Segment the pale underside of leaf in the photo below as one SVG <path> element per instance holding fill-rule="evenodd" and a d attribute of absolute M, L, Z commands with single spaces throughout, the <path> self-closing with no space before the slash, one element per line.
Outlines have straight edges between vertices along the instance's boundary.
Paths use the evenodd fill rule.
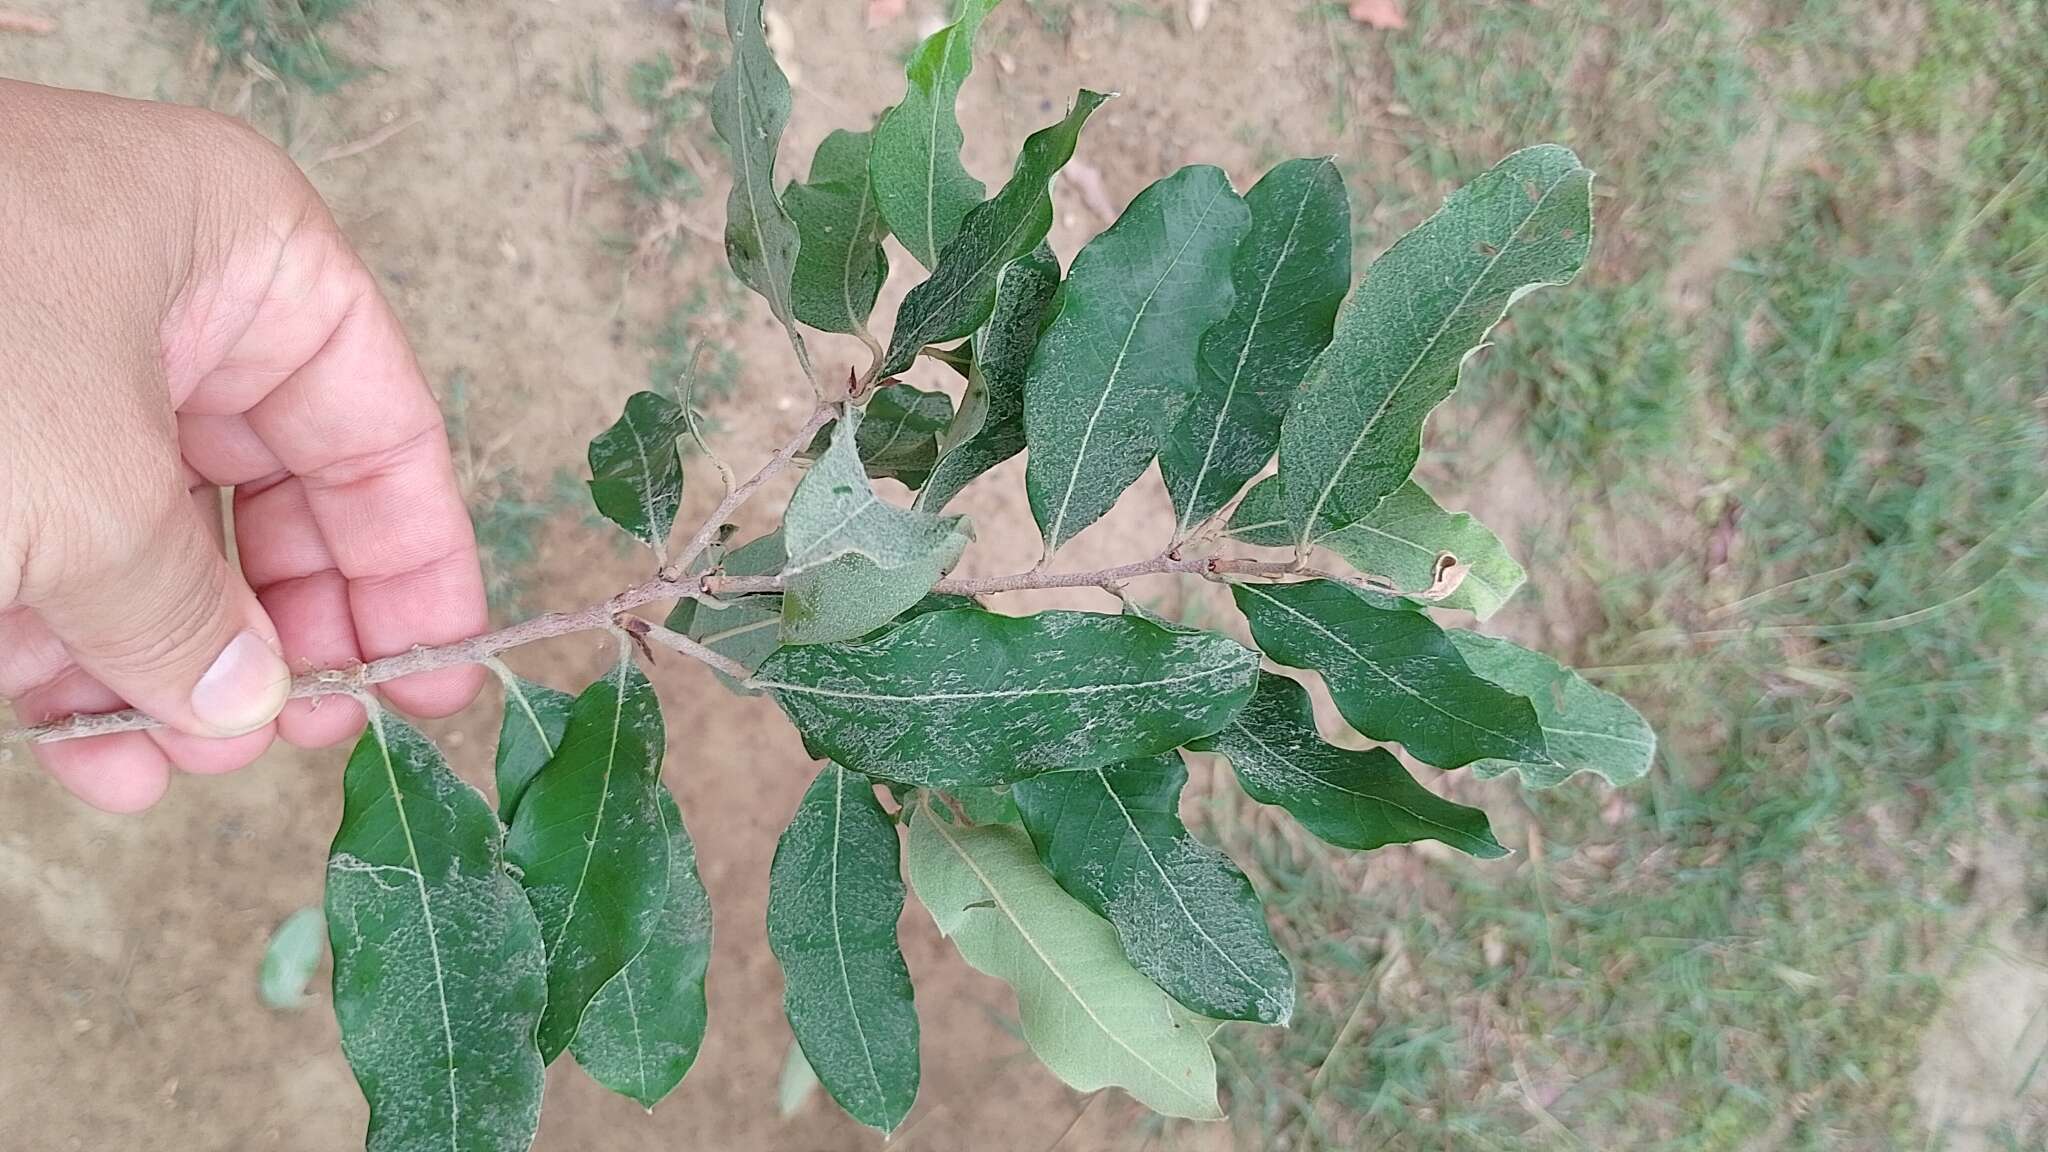
<path fill-rule="evenodd" d="M 1178 1005 L 1129 965 L 1110 926 L 1064 893 L 1038 863 L 1024 834 L 1016 828 L 947 826 L 926 803 L 912 816 L 909 857 L 911 882 L 939 928 L 973 966 L 1015 988 L 1026 1041 L 1051 1071 L 1079 1092 L 1119 1086 L 1156 1112 L 1197 1119 L 1220 1119 L 1207 1023 Z"/>
<path fill-rule="evenodd" d="M 726 27 L 733 47 L 729 64 L 714 89 L 711 108 L 713 125 L 732 153 L 735 168 L 725 238 L 728 261 L 737 277 L 767 301 L 773 314 L 783 324 L 808 374 L 810 358 L 795 322 L 792 289 L 800 242 L 796 226 L 778 199 L 774 183 L 774 162 L 791 109 L 790 86 L 767 44 L 761 14 L 762 0 L 725 0 Z"/>

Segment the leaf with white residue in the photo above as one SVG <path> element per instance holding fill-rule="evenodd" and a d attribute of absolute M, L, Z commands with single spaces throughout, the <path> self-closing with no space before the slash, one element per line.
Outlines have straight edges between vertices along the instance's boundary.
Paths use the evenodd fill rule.
<path fill-rule="evenodd" d="M 972 335 L 989 317 L 994 306 L 998 274 L 1010 263 L 1031 253 L 1044 241 L 1053 220 L 1050 180 L 1072 155 L 1084 122 L 1109 97 L 1083 89 L 1064 120 L 1027 137 L 1009 180 L 996 196 L 972 208 L 944 250 L 930 278 L 909 291 L 899 309 L 886 357 L 876 371 L 878 380 L 905 372 L 924 347 Z"/>
<path fill-rule="evenodd" d="M 673 400 L 654 392 L 639 392 L 630 397 L 619 420 L 589 443 L 588 460 L 593 479 L 587 482 L 594 502 L 601 513 L 665 559 L 668 538 L 680 505 L 683 489 L 683 474 L 677 438 L 685 431 L 685 414 Z"/>
<path fill-rule="evenodd" d="M 1010 790 L 1039 857 L 1064 890 L 1111 923 L 1131 964 L 1186 1007 L 1210 1018 L 1286 1024 L 1294 1008 L 1295 988 L 1292 970 L 1272 939 L 1260 900 L 1242 871 L 1223 853 L 1192 838 L 1177 812 L 1188 772 L 1176 753 L 1164 754 L 1088 771 L 1049 773 L 1018 783 Z"/>
<path fill-rule="evenodd" d="M 657 806 L 668 845 L 669 872 L 666 901 L 646 946 L 598 992 L 584 1011 L 570 1049 L 579 1066 L 596 1081 L 650 1109 L 677 1086 L 694 1063 L 703 1039 L 707 1020 L 705 981 L 712 946 L 712 910 L 696 866 L 696 852 L 673 796 L 665 786 L 658 789 Z"/>
<path fill-rule="evenodd" d="M 533 1039 L 547 993 L 540 929 L 519 884 L 504 870 L 502 829 L 485 799 L 449 771 L 437 747 L 390 713 L 374 708 L 342 778 L 343 815 L 328 858 L 324 911 L 334 960 L 333 994 L 342 1047 L 369 1104 L 368 1151 L 526 1152 L 537 1128 L 545 1066 Z"/>
<path fill-rule="evenodd" d="M 1024 832 L 1011 826 L 948 826 L 925 803 L 913 811 L 907 854 L 910 882 L 937 926 L 972 966 L 1013 986 L 1024 1036 L 1037 1057 L 1065 1083 L 1081 1092 L 1119 1086 L 1149 1108 L 1170 1116 L 1220 1120 L 1214 1061 L 1207 1041 L 1212 1024 L 1188 1012 L 1132 967 L 1121 951 L 1114 929 L 1063 891 L 1040 865 Z"/>
<path fill-rule="evenodd" d="M 883 116 L 876 129 L 872 166 L 881 211 L 891 231 L 918 262 L 928 269 L 936 266 L 939 254 L 959 229 L 964 216 L 984 199 L 984 185 L 967 173 L 960 159 L 962 132 L 955 113 L 955 99 L 971 70 L 974 41 L 981 23 L 1000 0 L 961 0 L 957 20 L 932 34 L 913 53 L 906 68 L 906 89 L 903 99 Z"/>
<path fill-rule="evenodd" d="M 1393 754 L 1383 748 L 1353 749 L 1327 744 L 1318 732 L 1306 690 L 1290 678 L 1262 671 L 1254 698 L 1221 732 L 1189 743 L 1189 749 L 1227 756 L 1246 793 L 1259 803 L 1282 806 L 1312 834 L 1338 847 L 1360 850 L 1431 839 L 1484 859 L 1505 855 L 1483 811 L 1446 800 L 1416 782 Z"/>
<path fill-rule="evenodd" d="M 567 725 L 574 698 L 566 693 L 501 672 L 505 695 L 505 706 L 494 760 L 499 819 L 509 826 L 521 797 L 534 777 L 556 753 Z"/>
<path fill-rule="evenodd" d="M 659 779 L 666 737 L 652 684 L 627 655 L 615 667 L 576 698 L 560 747 L 521 798 L 506 841 L 506 857 L 514 865 L 542 927 L 548 970 L 548 1002 L 537 1035 L 542 1054 L 550 1061 L 569 1045 L 587 1005 L 647 944 L 663 915 L 670 872 L 668 838 L 658 806 Z"/>
<path fill-rule="evenodd" d="M 1233 258 L 1234 303 L 1229 314 L 1202 334 L 1193 399 L 1160 446 L 1160 466 L 1177 514 L 1176 539 L 1184 536 L 1220 508 L 1269 462 L 1278 446 L 1282 420 L 1309 365 L 1330 341 L 1335 317 L 1351 280 L 1351 215 L 1343 178 L 1331 158 L 1290 160 L 1275 167 L 1244 196 L 1252 221 Z"/>
<path fill-rule="evenodd" d="M 1430 412 L 1455 388 L 1462 367 L 1517 298 L 1539 287 L 1566 283 L 1578 273 L 1589 249 L 1591 172 L 1565 147 L 1542 145 L 1518 151 L 1450 196 L 1439 211 L 1380 256 L 1338 316 L 1335 338 L 1312 366 L 1284 422 L 1279 456 L 1292 538 L 1302 549 L 1333 530 L 1365 518 L 1408 478 L 1420 454 L 1422 428 Z"/>
<path fill-rule="evenodd" d="M 863 331 L 889 267 L 882 243 L 884 234 L 869 171 L 870 134 L 837 130 L 828 135 L 815 152 L 806 184 L 793 184 L 784 192 L 784 204 L 800 238 L 792 279 L 793 306 L 796 319 L 822 331 L 851 334 Z"/>
<path fill-rule="evenodd" d="M 1580 674 L 1543 655 L 1503 640 L 1454 629 L 1447 636 L 1475 673 L 1531 700 L 1543 730 L 1546 753 L 1541 759 L 1488 759 L 1475 763 L 1475 772 L 1483 779 L 1517 770 L 1526 786 L 1539 789 L 1555 786 L 1579 771 L 1593 772 L 1612 785 L 1628 784 L 1646 773 L 1654 760 L 1657 736 L 1645 721 L 1624 699 L 1590 685 Z"/>
<path fill-rule="evenodd" d="M 974 338 L 974 355 L 967 389 L 956 418 L 942 440 L 940 459 L 919 491 L 915 506 L 937 512 L 973 480 L 1024 450 L 1026 442 L 1023 420 L 1024 386 L 1030 359 L 1051 316 L 1061 281 L 1060 265 L 1048 247 L 1043 246 L 1004 267 L 997 278 L 994 307 L 988 321 Z"/>
<path fill-rule="evenodd" d="M 1258 655 L 1218 633 L 1170 630 L 1138 617 L 1055 611 L 1011 618 L 972 608 L 924 614 L 861 643 L 783 648 L 762 665 L 752 685 L 772 690 L 814 754 L 879 779 L 933 787 L 996 785 L 1056 770 L 1081 770 L 1162 752 L 1219 729 L 1250 695 Z"/>
<path fill-rule="evenodd" d="M 914 1102 L 919 1082 L 918 1022 L 910 979 L 896 937 L 903 904 L 897 829 L 866 778 L 828 763 L 813 781 L 779 841 L 769 876 L 768 942 L 784 974 L 786 1014 L 811 1068 L 835 1099 L 858 1121 L 886 1133 L 896 1130 Z"/>
<path fill-rule="evenodd" d="M 832 444 L 800 482 L 790 501 L 783 526 L 788 558 L 783 570 L 782 643 L 815 644 L 848 640 L 878 628 L 918 602 L 958 560 L 968 541 L 964 517 L 945 518 L 884 502 L 869 480 L 858 455 L 859 409 L 848 409 L 835 428 Z"/>
<path fill-rule="evenodd" d="M 1201 335 L 1232 308 L 1231 261 L 1239 240 L 1250 225 L 1249 212 L 1221 169 L 1198 165 L 1182 169 L 1142 191 L 1115 224 L 1080 250 L 1069 273 L 1059 313 L 1038 344 L 1025 386 L 1025 428 L 1029 446 L 1026 481 L 1031 507 L 1049 554 L 1102 516 L 1146 469 L 1192 397 Z"/>
<path fill-rule="evenodd" d="M 1543 737 L 1531 702 L 1473 673 L 1441 628 L 1424 613 L 1400 607 L 1380 607 L 1350 587 L 1326 579 L 1300 583 L 1232 586 L 1237 606 L 1246 616 L 1259 647 L 1276 663 L 1321 672 L 1341 713 L 1352 726 L 1371 739 L 1400 743 L 1414 758 L 1445 770 L 1489 758 L 1545 758 Z"/>

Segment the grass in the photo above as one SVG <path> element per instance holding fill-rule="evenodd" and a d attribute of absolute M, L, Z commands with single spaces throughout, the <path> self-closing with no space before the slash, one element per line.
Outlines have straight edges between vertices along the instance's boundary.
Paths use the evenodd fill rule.
<path fill-rule="evenodd" d="M 151 10 L 172 13 L 192 23 L 216 52 L 218 69 L 248 58 L 284 83 L 319 93 L 333 91 L 357 74 L 356 70 L 326 46 L 321 35 L 322 28 L 354 7 L 356 0 L 151 0 Z"/>
<path fill-rule="evenodd" d="M 1909 31 L 1867 3 L 1789 5 L 1748 30 L 1714 6 L 1593 2 L 1533 6 L 1410 5 L 1407 35 L 1372 37 L 1334 27 L 1351 70 L 1407 109 L 1398 139 L 1410 161 L 1376 183 L 1371 252 L 1421 216 L 1446 185 L 1521 142 L 1562 138 L 1602 172 L 1600 262 L 1578 285 L 1525 301 L 1498 352 L 1470 376 L 1461 403 L 1518 405 L 1530 449 L 1577 510 L 1549 568 L 1599 589 L 1580 660 L 1654 719 L 1668 750 L 1648 781 L 1618 793 L 1580 784 L 1519 797 L 1504 783 L 1482 795 L 1523 838 L 1519 856 L 1493 865 L 1406 852 L 1361 859 L 1273 833 L 1258 812 L 1228 806 L 1211 814 L 1222 841 L 1261 877 L 1306 994 L 1291 1032 L 1226 1031 L 1223 1065 L 1243 1146 L 1355 1148 L 1893 1149 L 1947 1146 L 1914 1102 L 1923 1029 L 1979 941 L 1992 899 L 2040 932 L 2048 896 L 2044 619 L 2048 608 L 2048 53 L 2015 35 L 2040 5 L 1934 2 Z M 1741 214 L 1744 242 L 1710 277 L 1711 306 L 1681 316 L 1664 285 L 1717 214 Z M 2041 1148 L 2048 1132 L 2025 1118 L 1987 1134 L 1994 1147 Z M 1758 139 L 1774 178 L 1754 201 L 1724 175 L 1755 163 Z M 1736 529 L 1726 564 L 1703 563 L 1707 530 L 1725 520 Z"/>

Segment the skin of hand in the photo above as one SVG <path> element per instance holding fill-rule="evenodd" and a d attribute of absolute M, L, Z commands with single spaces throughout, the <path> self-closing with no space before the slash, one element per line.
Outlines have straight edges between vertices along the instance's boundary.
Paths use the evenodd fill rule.
<path fill-rule="evenodd" d="M 394 313 L 313 188 L 285 155 L 244 125 L 211 112 L 0 81 L 0 691 L 25 723 L 134 705 L 171 728 L 37 745 L 34 753 L 67 788 L 100 809 L 135 812 L 162 797 L 173 768 L 212 774 L 245 766 L 278 737 L 305 748 L 334 745 L 361 730 L 364 709 L 346 696 L 286 702 L 291 674 L 460 639 L 484 630 L 487 612 L 474 537 L 453 473 L 442 419 Z M 482 670 L 460 667 L 382 685 L 389 702 L 413 714 L 442 716 L 463 708 L 481 687 Z M 223 548 L 222 489 L 232 490 L 236 566 Z"/>

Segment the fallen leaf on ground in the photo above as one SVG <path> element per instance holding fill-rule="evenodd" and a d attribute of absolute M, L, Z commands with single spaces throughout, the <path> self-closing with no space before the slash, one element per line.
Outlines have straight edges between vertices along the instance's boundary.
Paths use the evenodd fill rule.
<path fill-rule="evenodd" d="M 1350 18 L 1371 28 L 1389 30 L 1405 28 L 1406 23 L 1400 0 L 1351 0 L 1348 11 Z"/>
<path fill-rule="evenodd" d="M 1187 7 L 1187 16 L 1190 27 L 1196 31 L 1200 31 L 1206 26 L 1212 11 L 1212 0 L 1188 0 Z"/>

